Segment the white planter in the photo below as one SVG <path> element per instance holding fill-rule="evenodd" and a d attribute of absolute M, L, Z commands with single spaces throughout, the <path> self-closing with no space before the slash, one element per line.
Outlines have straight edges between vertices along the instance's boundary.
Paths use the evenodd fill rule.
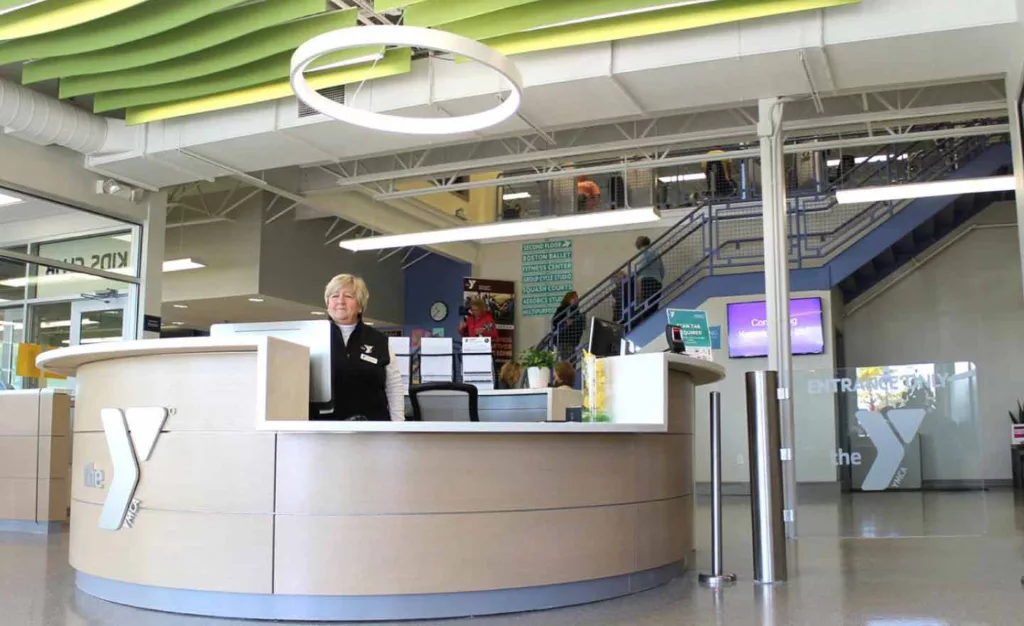
<path fill-rule="evenodd" d="M 546 367 L 529 367 L 527 371 L 528 384 L 531 389 L 539 389 L 548 387 L 551 380 L 551 370 Z"/>

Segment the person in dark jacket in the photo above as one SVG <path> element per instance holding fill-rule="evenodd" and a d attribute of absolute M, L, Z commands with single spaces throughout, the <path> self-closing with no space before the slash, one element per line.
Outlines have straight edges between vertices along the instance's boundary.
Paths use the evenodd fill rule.
<path fill-rule="evenodd" d="M 404 421 L 404 397 L 405 393 L 397 360 L 390 350 L 387 337 L 361 321 L 368 302 L 369 292 L 362 278 L 348 274 L 341 274 L 331 279 L 324 290 L 328 314 L 332 321 L 332 387 L 333 413 L 314 417 L 318 419 L 388 421 Z"/>
<path fill-rule="evenodd" d="M 552 330 L 555 334 L 558 356 L 558 360 L 569 360 L 573 352 L 583 336 L 585 323 L 585 318 L 579 310 L 579 298 L 576 291 L 571 291 L 565 294 L 552 319 Z"/>

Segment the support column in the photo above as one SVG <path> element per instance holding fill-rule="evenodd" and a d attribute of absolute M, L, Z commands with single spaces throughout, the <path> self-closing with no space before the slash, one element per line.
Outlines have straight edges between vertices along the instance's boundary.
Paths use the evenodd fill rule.
<path fill-rule="evenodd" d="M 784 104 L 781 98 L 760 100 L 758 129 L 761 151 L 761 175 L 763 203 L 763 237 L 767 318 L 766 322 L 769 342 L 768 369 L 778 372 L 781 426 L 784 514 L 787 538 L 796 536 L 796 479 L 794 453 L 795 443 L 792 392 L 792 360 L 789 315 L 789 267 L 784 156 L 783 152 L 782 121 Z"/>
<path fill-rule="evenodd" d="M 1013 163 L 1013 169 L 1016 185 L 1016 209 L 1021 268 L 1024 270 L 1024 147 L 1022 147 L 1021 119 L 1022 115 L 1020 97 L 1024 88 L 1019 72 L 1016 76 L 1012 73 L 1007 77 L 1006 88 Z"/>
<path fill-rule="evenodd" d="M 148 194 L 148 203 L 147 216 L 143 224 L 140 267 L 141 289 L 139 294 L 135 337 L 140 339 L 147 338 L 157 338 L 160 333 L 144 331 L 144 315 L 161 316 L 163 295 L 163 268 L 166 231 L 166 213 L 167 199 L 166 192 L 154 192 Z"/>

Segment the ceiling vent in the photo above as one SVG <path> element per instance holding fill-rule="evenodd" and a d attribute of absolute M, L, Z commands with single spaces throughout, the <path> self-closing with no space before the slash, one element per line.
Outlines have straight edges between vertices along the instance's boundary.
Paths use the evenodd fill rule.
<path fill-rule="evenodd" d="M 319 94 L 331 100 L 340 104 L 345 104 L 346 99 L 345 94 L 346 94 L 345 85 L 341 85 L 320 90 L 317 90 Z M 303 118 L 322 114 L 300 100 L 298 102 L 298 118 Z"/>

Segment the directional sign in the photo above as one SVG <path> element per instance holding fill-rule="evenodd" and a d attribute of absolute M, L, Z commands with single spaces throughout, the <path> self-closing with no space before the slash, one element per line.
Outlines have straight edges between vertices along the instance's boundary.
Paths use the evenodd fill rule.
<path fill-rule="evenodd" d="M 524 316 L 541 316 L 552 315 L 565 294 L 573 289 L 573 279 L 572 240 L 557 240 L 554 241 L 523 243 L 521 260 L 522 310 Z"/>

